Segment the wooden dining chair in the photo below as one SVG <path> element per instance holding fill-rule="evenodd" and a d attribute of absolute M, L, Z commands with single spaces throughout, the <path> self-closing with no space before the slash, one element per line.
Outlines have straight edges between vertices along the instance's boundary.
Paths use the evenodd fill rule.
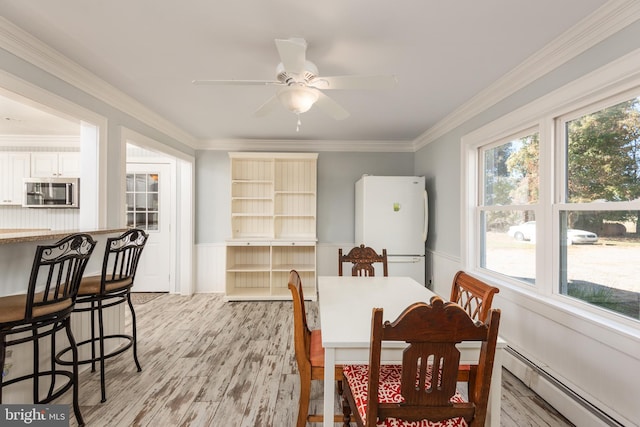
<path fill-rule="evenodd" d="M 343 276 L 343 263 L 352 263 L 352 276 L 375 276 L 375 269 L 373 265 L 375 263 L 382 263 L 383 270 L 383 274 L 386 278 L 388 275 L 388 270 L 387 253 L 386 249 L 382 249 L 382 255 L 378 255 L 376 251 L 370 247 L 366 247 L 363 243 L 360 246 L 352 248 L 347 255 L 343 255 L 342 248 L 339 248 L 338 254 L 339 258 L 338 267 L 338 272 L 339 276 Z"/>
<path fill-rule="evenodd" d="M 32 404 L 45 404 L 51 402 L 73 387 L 72 403 L 76 421 L 79 426 L 84 425 L 78 401 L 78 364 L 73 362 L 69 371 L 62 369 L 56 364 L 55 357 L 57 332 L 65 329 L 73 361 L 78 362 L 78 349 L 71 329 L 70 316 L 75 305 L 79 284 L 96 243 L 88 233 L 71 234 L 52 245 L 39 245 L 36 250 L 26 293 L 0 297 L 0 367 L 4 367 L 7 347 L 32 342 L 32 370 L 26 373 L 18 371 L 0 375 L 0 406 L 2 406 L 2 394 L 3 388 L 19 382 L 26 381 L 32 383 Z M 47 368 L 42 369 L 40 344 L 49 346 L 50 355 Z"/>
<path fill-rule="evenodd" d="M 462 271 L 458 271 L 454 277 L 452 285 L 450 301 L 455 302 L 462 306 L 474 320 L 485 321 L 492 305 L 492 301 L 495 294 L 499 293 L 499 288 L 490 285 Z"/>
<path fill-rule="evenodd" d="M 291 270 L 289 277 L 288 286 L 291 292 L 293 301 L 294 329 L 294 341 L 295 353 L 300 379 L 300 392 L 297 427 L 304 427 L 307 422 L 316 423 L 323 422 L 323 416 L 318 414 L 309 414 L 311 380 L 324 380 L 324 349 L 322 345 L 321 331 L 317 329 L 311 330 L 308 326 L 305 308 L 304 297 L 301 279 L 296 270 Z M 343 416 L 335 415 L 334 422 L 343 422 L 345 426 L 349 426 L 350 418 L 350 407 L 343 399 Z M 339 393 L 341 397 L 343 392 L 342 379 L 342 366 L 336 366 L 335 371 Z"/>
<path fill-rule="evenodd" d="M 405 309 L 396 320 L 383 322 L 383 308 L 372 309 L 372 327 L 369 365 L 343 365 L 344 395 L 350 406 L 358 426 L 409 426 L 411 422 L 422 421 L 419 426 L 461 426 L 466 424 L 472 427 L 484 426 L 486 417 L 500 316 L 500 310 L 491 310 L 486 323 L 475 322 L 458 304 L 443 301 L 439 296 L 433 296 L 429 304 L 421 302 L 415 303 Z M 478 364 L 469 377 L 469 395 L 466 401 L 457 390 L 460 353 L 455 345 L 464 341 L 476 341 L 481 342 Z M 382 345 L 385 341 L 407 342 L 408 346 L 404 351 L 402 365 L 381 365 L 380 360 Z"/>
<path fill-rule="evenodd" d="M 462 271 L 458 271 L 455 275 L 452 284 L 450 301 L 454 302 L 460 305 L 470 316 L 474 320 L 485 322 L 492 305 L 493 296 L 499 292 L 499 288 L 490 285 Z M 459 380 L 463 382 L 467 381 L 471 369 L 470 365 L 461 365 L 459 371 Z"/>

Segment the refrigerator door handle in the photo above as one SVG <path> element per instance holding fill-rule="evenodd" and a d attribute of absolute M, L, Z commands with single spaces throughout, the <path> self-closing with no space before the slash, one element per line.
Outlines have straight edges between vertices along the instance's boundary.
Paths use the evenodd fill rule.
<path fill-rule="evenodd" d="M 424 258 L 420 256 L 390 256 L 386 259 L 389 264 L 396 263 L 416 263 L 420 262 Z"/>
<path fill-rule="evenodd" d="M 423 193 L 424 209 L 424 223 L 422 237 L 423 237 L 423 241 L 426 242 L 428 230 L 428 195 L 426 189 Z"/>

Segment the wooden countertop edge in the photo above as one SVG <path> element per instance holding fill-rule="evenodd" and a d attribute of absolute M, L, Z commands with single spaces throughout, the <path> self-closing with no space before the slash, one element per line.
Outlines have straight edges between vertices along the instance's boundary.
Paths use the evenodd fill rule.
<path fill-rule="evenodd" d="M 0 245 L 7 244 L 39 241 L 60 239 L 71 234 L 80 233 L 86 233 L 91 235 L 95 235 L 115 233 L 121 233 L 127 230 L 127 228 L 108 228 L 106 229 L 71 230 L 49 230 L 45 231 L 41 230 L 37 231 L 21 232 L 0 234 Z"/>

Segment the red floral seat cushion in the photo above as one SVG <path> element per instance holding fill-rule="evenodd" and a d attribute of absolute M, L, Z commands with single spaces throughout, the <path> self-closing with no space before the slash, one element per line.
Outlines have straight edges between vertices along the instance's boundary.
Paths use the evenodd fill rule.
<path fill-rule="evenodd" d="M 350 387 L 359 413 L 364 423 L 366 423 L 366 414 L 368 399 L 368 387 L 369 365 L 344 365 L 343 371 Z M 401 365 L 382 365 L 380 372 L 379 399 L 379 403 L 399 403 L 404 401 L 400 392 L 402 367 Z M 456 418 L 435 422 L 426 420 L 411 422 L 394 418 L 388 418 L 377 423 L 378 426 L 393 427 L 466 427 L 468 423 L 462 418 Z M 451 402 L 459 403 L 464 402 L 463 398 L 456 390 L 456 394 L 451 398 Z"/>

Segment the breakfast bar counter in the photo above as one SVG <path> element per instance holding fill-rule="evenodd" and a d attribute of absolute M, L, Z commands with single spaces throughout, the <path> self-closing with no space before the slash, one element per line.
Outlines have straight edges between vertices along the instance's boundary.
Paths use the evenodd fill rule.
<path fill-rule="evenodd" d="M 30 274 L 37 246 L 41 244 L 51 245 L 66 236 L 76 233 L 88 233 L 97 243 L 85 270 L 85 276 L 100 274 L 106 245 L 107 238 L 118 236 L 128 229 L 125 228 L 78 230 L 16 230 L 0 229 L 0 296 L 27 293 Z M 8 378 L 30 372 L 32 360 L 32 348 L 30 344 L 20 344 L 8 350 L 5 371 Z M 31 386 L 25 382 L 10 386 L 3 392 L 2 403 L 22 403 L 31 402 Z M 124 311 L 122 305 L 105 309 L 105 332 L 109 334 L 123 333 L 124 329 Z M 88 313 L 73 313 L 71 317 L 72 331 L 77 342 L 87 339 L 90 335 L 90 327 L 91 321 Z M 45 369 L 50 360 L 49 351 L 45 346 L 41 346 L 41 368 Z M 59 350 L 68 344 L 64 332 L 55 343 Z M 87 358 L 88 347 L 80 350 L 81 357 Z M 87 369 L 89 365 L 82 365 L 81 370 Z"/>
<path fill-rule="evenodd" d="M 31 268 L 37 244 L 52 244 L 66 236 L 76 233 L 88 233 L 96 240 L 97 244 L 85 271 L 85 275 L 100 274 L 106 238 L 121 234 L 127 228 L 105 228 L 103 229 L 73 230 L 32 230 L 0 229 L 0 279 L 0 296 L 22 293 L 26 292 Z"/>
<path fill-rule="evenodd" d="M 125 232 L 126 228 L 120 228 L 116 229 L 102 229 L 80 230 L 61 230 L 39 229 L 0 229 L 0 245 L 15 243 L 31 242 L 35 242 L 47 240 L 58 240 L 68 235 L 76 233 L 86 233 L 93 236 L 102 234 L 119 233 Z"/>

